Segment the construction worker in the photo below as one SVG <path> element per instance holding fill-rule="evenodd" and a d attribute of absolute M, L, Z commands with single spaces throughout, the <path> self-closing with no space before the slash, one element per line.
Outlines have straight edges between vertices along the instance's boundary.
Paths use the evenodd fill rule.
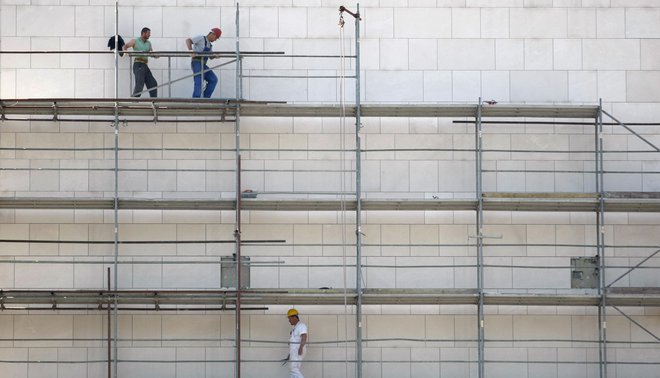
<path fill-rule="evenodd" d="M 157 87 L 158 85 L 148 66 L 148 57 L 145 55 L 136 55 L 134 58 L 133 71 L 135 78 L 135 87 L 132 96 L 135 97 L 140 97 L 142 91 L 145 84 L 145 82 L 149 91 L 150 97 L 157 97 Z M 136 39 L 132 39 L 122 47 L 124 51 L 132 47 L 134 51 L 145 52 L 149 52 L 153 51 L 151 43 L 149 40 L 150 36 L 150 30 L 148 27 L 144 27 L 141 31 L 140 37 Z"/>
<path fill-rule="evenodd" d="M 308 335 L 308 330 L 306 325 L 300 321 L 298 311 L 295 309 L 290 309 L 287 313 L 288 321 L 293 327 L 290 333 L 289 342 L 289 354 L 288 358 L 290 369 L 290 378 L 304 378 L 301 372 L 301 363 L 304 358 L 306 350 L 305 345 L 307 343 Z"/>
<path fill-rule="evenodd" d="M 205 53 L 210 53 L 212 50 L 212 42 L 215 42 L 220 37 L 222 33 L 221 29 L 216 27 L 211 30 L 206 36 L 200 35 L 186 39 L 186 45 L 192 56 L 191 66 L 194 76 L 193 75 L 194 83 L 193 98 L 200 98 L 202 94 L 202 77 L 206 83 L 203 93 L 203 98 L 210 98 L 218 82 L 218 78 L 206 64 L 209 58 L 208 56 L 199 56 L 196 54 Z"/>

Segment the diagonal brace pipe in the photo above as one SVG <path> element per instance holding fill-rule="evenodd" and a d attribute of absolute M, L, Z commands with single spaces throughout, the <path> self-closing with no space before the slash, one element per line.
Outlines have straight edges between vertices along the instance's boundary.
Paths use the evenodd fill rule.
<path fill-rule="evenodd" d="M 162 87 L 170 85 L 173 83 L 190 78 L 192 77 L 201 75 L 203 71 L 196 73 L 187 75 L 167 82 L 156 86 L 154 87 L 148 88 L 138 93 L 138 95 L 141 95 L 150 91 L 151 90 Z M 226 62 L 210 67 L 209 70 L 212 70 L 216 68 L 228 65 L 237 61 L 237 59 L 233 59 Z"/>
<path fill-rule="evenodd" d="M 658 337 L 653 333 L 638 322 L 633 319 L 622 311 L 617 307 L 616 306 L 612 306 L 612 307 L 625 317 L 644 331 L 651 336 L 658 342 L 660 342 L 660 338 Z"/>
<path fill-rule="evenodd" d="M 607 288 L 611 287 L 611 286 L 630 273 L 652 258 L 657 254 L 660 252 L 660 248 L 653 253 L 649 256 L 644 259 L 633 267 L 621 275 L 605 287 Z"/>
<path fill-rule="evenodd" d="M 608 116 L 610 118 L 617 123 L 622 126 L 627 130 L 650 146 L 658 152 L 660 152 L 660 148 L 659 148 L 639 134 L 633 130 L 628 126 L 624 123 L 620 121 L 610 114 L 604 110 L 601 109 L 601 112 Z"/>

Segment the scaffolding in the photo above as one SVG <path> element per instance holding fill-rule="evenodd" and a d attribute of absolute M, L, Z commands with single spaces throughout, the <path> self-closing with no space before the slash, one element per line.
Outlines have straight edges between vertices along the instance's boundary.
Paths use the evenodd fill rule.
<path fill-rule="evenodd" d="M 39 311 L 98 311 L 108 313 L 108 375 L 118 372 L 118 311 L 233 311 L 235 315 L 234 370 L 236 378 L 241 376 L 241 310 L 264 309 L 269 305 L 351 305 L 355 313 L 355 376 L 361 378 L 363 357 L 362 307 L 369 305 L 470 305 L 476 307 L 477 350 L 478 377 L 485 378 L 485 307 L 490 305 L 569 306 L 593 306 L 598 308 L 599 350 L 598 366 L 600 377 L 608 377 L 608 367 L 615 363 L 608 360 L 607 309 L 615 309 L 657 340 L 657 336 L 623 312 L 619 307 L 660 307 L 660 289 L 656 287 L 620 288 L 612 285 L 654 257 L 660 250 L 654 252 L 611 282 L 605 279 L 606 263 L 605 216 L 606 212 L 660 212 L 660 194 L 645 192 L 607 192 L 604 186 L 604 174 L 603 117 L 632 133 L 656 152 L 660 151 L 654 144 L 605 111 L 602 105 L 486 105 L 480 99 L 474 104 L 417 105 L 401 104 L 361 104 L 360 85 L 360 13 L 341 7 L 340 12 L 348 12 L 355 20 L 355 60 L 355 99 L 353 105 L 320 104 L 306 105 L 244 100 L 242 92 L 242 60 L 261 53 L 240 51 L 239 6 L 236 10 L 236 52 L 221 54 L 236 64 L 236 98 L 217 100 L 150 99 L 124 99 L 119 96 L 118 55 L 115 51 L 115 99 L 0 99 L 0 117 L 1 121 L 111 122 L 114 129 L 114 146 L 100 150 L 113 152 L 114 198 L 0 197 L 0 209 L 92 209 L 113 210 L 115 239 L 83 243 L 113 245 L 114 256 L 108 267 L 107 287 L 87 290 L 0 290 L 0 309 Z M 242 245 L 265 243 L 278 244 L 284 240 L 243 240 L 241 215 L 242 211 L 330 211 L 355 213 L 355 289 L 250 289 L 241 287 L 241 263 L 236 263 L 237 288 L 200 290 L 121 290 L 118 286 L 118 266 L 137 263 L 119 259 L 119 245 L 167 243 L 162 241 L 130 241 L 121 239 L 119 216 L 121 210 L 201 210 L 234 212 L 235 230 L 231 238 L 224 240 L 191 240 L 190 243 L 213 243 L 234 245 L 235 261 L 242 262 Z M 413 117 L 463 119 L 474 126 L 474 153 L 476 186 L 474 198 L 390 199 L 363 198 L 361 183 L 361 158 L 368 150 L 361 147 L 361 117 Z M 336 194 L 305 195 L 301 198 L 250 198 L 244 195 L 240 124 L 243 117 L 339 117 L 343 115 L 355 119 L 354 177 L 355 191 L 348 200 Z M 484 216 L 487 211 L 583 212 L 595 215 L 595 235 L 599 277 L 597 290 L 540 293 L 534 291 L 490 292 L 484 286 L 484 269 L 500 267 L 484 262 L 484 249 L 490 236 L 484 232 Z M 120 127 L 135 122 L 213 122 L 234 123 L 235 199 L 162 199 L 125 198 L 120 195 L 120 152 L 130 150 L 119 146 Z M 472 237 L 476 263 L 468 267 L 476 270 L 475 288 L 459 289 L 436 288 L 430 289 L 363 288 L 362 228 L 361 219 L 365 211 L 474 211 L 476 232 Z M 554 124 L 563 120 L 581 120 L 578 124 L 594 126 L 594 192 L 536 193 L 488 192 L 483 188 L 484 162 L 484 125 L 495 119 L 541 119 L 540 123 Z M 75 240 L 4 239 L 0 243 L 42 243 L 74 244 Z M 13 264 L 32 264 L 49 262 L 26 259 L 4 260 Z M 110 335 L 110 322 L 114 323 L 114 335 Z"/>

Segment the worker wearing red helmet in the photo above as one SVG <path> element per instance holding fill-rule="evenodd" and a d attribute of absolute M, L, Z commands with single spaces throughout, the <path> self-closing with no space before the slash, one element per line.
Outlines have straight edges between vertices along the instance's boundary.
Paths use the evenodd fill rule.
<path fill-rule="evenodd" d="M 299 314 L 297 310 L 292 308 L 287 313 L 287 317 L 290 323 L 293 327 L 290 333 L 289 344 L 289 353 L 288 360 L 290 368 L 290 378 L 304 378 L 301 371 L 301 363 L 304 358 L 306 350 L 305 345 L 307 343 L 308 333 L 307 327 L 299 318 Z"/>
<path fill-rule="evenodd" d="M 186 45 L 192 56 L 191 66 L 194 76 L 193 75 L 194 83 L 193 98 L 198 98 L 202 96 L 205 98 L 210 98 L 218 82 L 218 78 L 206 64 L 209 58 L 208 54 L 212 51 L 212 42 L 215 42 L 220 37 L 222 33 L 221 29 L 216 27 L 212 29 L 207 35 L 200 35 L 186 39 Z M 202 78 L 207 83 L 202 94 Z"/>

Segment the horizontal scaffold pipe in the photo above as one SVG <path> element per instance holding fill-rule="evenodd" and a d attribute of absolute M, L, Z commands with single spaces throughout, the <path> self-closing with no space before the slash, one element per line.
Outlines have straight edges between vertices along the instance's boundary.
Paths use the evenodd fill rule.
<path fill-rule="evenodd" d="M 234 148 L 176 148 L 164 147 L 160 148 L 150 147 L 136 147 L 132 148 L 122 147 L 117 149 L 119 152 L 137 152 L 152 151 L 175 152 L 235 152 Z M 0 147 L 0 151 L 70 151 L 74 152 L 79 151 L 83 152 L 92 151 L 113 151 L 116 149 L 109 147 L 72 147 L 68 148 L 62 147 L 58 148 L 54 147 Z M 383 148 L 381 149 L 360 149 L 360 153 L 403 152 L 475 152 L 475 149 L 465 148 Z M 325 153 L 354 153 L 356 149 L 319 149 L 285 148 L 278 149 L 268 148 L 242 148 L 241 151 L 246 152 L 291 152 L 314 153 L 324 152 Z M 593 153 L 593 150 L 545 150 L 521 149 L 482 149 L 481 152 L 486 153 L 523 153 L 546 154 L 562 154 Z M 601 152 L 604 154 L 629 154 L 641 153 L 646 154 L 659 152 L 654 150 L 610 150 Z M 133 121 L 131 122 L 150 123 L 152 121 Z M 257 171 L 285 171 L 283 170 L 264 170 Z M 589 172 L 587 171 L 569 171 L 572 172 Z M 88 120 L 77 120 L 87 122 Z M 199 122 L 210 122 L 206 120 Z M 65 122 L 60 119 L 59 122 Z"/>
<path fill-rule="evenodd" d="M 267 57 L 271 58 L 275 57 L 290 58 L 356 58 L 355 55 L 310 54 L 287 54 L 283 51 L 218 51 L 207 53 L 195 53 L 195 56 L 217 58 L 228 57 L 232 58 L 237 56 L 242 59 L 246 58 Z M 0 54 L 13 55 L 73 54 L 94 55 L 98 54 L 105 55 L 113 55 L 114 51 L 100 50 L 94 50 L 90 51 L 86 50 L 9 50 L 0 50 Z M 143 52 L 123 51 L 121 55 L 134 56 L 165 57 L 183 57 L 190 58 L 190 52 L 184 51 L 152 51 L 147 53 Z"/>
<path fill-rule="evenodd" d="M 31 55 L 54 54 L 83 54 L 94 55 L 98 54 L 105 55 L 113 55 L 114 51 L 102 50 L 17 50 L 0 50 L 0 54 L 11 55 Z M 191 53 L 187 51 L 152 51 L 147 53 L 143 52 L 123 51 L 121 55 L 134 56 L 167 57 L 190 57 Z M 258 57 L 278 55 L 285 55 L 284 51 L 240 51 L 239 54 L 246 57 Z M 237 51 L 216 51 L 208 53 L 195 53 L 195 56 L 218 57 L 236 57 Z M 314 57 L 323 57 L 321 56 L 311 56 Z"/>
<path fill-rule="evenodd" d="M 361 359 L 362 364 L 376 365 L 385 363 L 390 364 L 408 364 L 412 365 L 447 364 L 477 364 L 477 361 L 472 359 L 445 359 L 429 360 L 425 359 L 413 360 L 397 360 L 387 359 L 386 361 L 369 359 Z M 484 363 L 489 364 L 520 364 L 525 366 L 530 364 L 542 366 L 547 364 L 550 368 L 559 365 L 599 365 L 600 361 L 560 360 L 508 360 L 485 360 Z M 177 364 L 234 363 L 234 359 L 175 359 L 169 360 L 155 359 L 149 360 L 127 359 L 118 359 L 117 363 L 138 364 Z M 35 365 L 46 364 L 70 365 L 83 364 L 104 364 L 108 360 L 39 360 L 35 361 L 29 360 L 6 360 L 0 360 L 0 363 L 7 364 Z M 321 363 L 327 365 L 338 365 L 353 364 L 357 361 L 353 359 L 339 359 L 335 360 L 321 359 L 313 359 L 305 358 L 306 363 Z M 657 365 L 658 363 L 654 361 L 618 361 L 614 362 L 608 362 L 608 366 L 634 365 L 635 366 Z M 247 359 L 241 358 L 242 364 L 279 364 L 283 361 L 279 359 Z"/>
<path fill-rule="evenodd" d="M 122 342 L 194 342 L 213 343 L 232 342 L 236 340 L 229 338 L 131 338 L 121 337 L 116 340 Z M 581 339 L 559 339 L 537 338 L 527 338 L 523 339 L 485 339 L 485 343 L 501 343 L 505 342 L 510 343 L 527 343 L 531 342 L 548 343 L 590 343 L 594 344 L 599 343 L 599 340 Z M 451 343 L 458 342 L 462 343 L 471 342 L 477 342 L 477 339 L 461 338 L 434 339 L 424 338 L 396 338 L 363 338 L 362 341 L 377 342 L 402 341 L 421 343 Z M 25 343 L 56 342 L 95 342 L 108 340 L 104 338 L 0 338 L 0 342 L 18 342 Z M 657 341 L 608 340 L 607 344 L 636 345 L 642 346 L 659 344 Z M 355 339 L 339 339 L 341 340 L 308 341 L 306 345 L 332 345 L 354 343 Z M 242 341 L 252 343 L 261 344 L 289 345 L 289 341 L 255 339 L 243 338 Z"/>
<path fill-rule="evenodd" d="M 119 240 L 117 244 L 129 244 L 133 245 L 138 244 L 233 244 L 237 242 L 233 240 L 156 240 Z M 113 244 L 116 242 L 112 240 L 90 240 L 86 241 L 78 240 L 41 240 L 19 239 L 0 239 L 0 243 L 19 243 L 42 244 Z M 262 243 L 285 243 L 286 240 L 279 239 L 266 240 L 242 240 L 242 243 L 251 243 L 255 244 Z"/>
<path fill-rule="evenodd" d="M 180 260 L 164 261 L 144 260 L 118 261 L 117 265 L 176 265 L 180 264 L 193 265 L 222 265 L 235 266 L 235 261 L 218 261 L 217 258 L 207 257 L 200 257 L 208 260 Z M 397 270 L 414 269 L 444 269 L 467 268 L 476 268 L 477 264 L 450 264 L 452 263 L 441 264 L 407 265 L 385 264 L 367 264 L 360 264 L 364 268 L 380 268 Z M 340 264 L 288 264 L 284 261 L 271 262 L 249 261 L 245 261 L 240 265 L 251 266 L 257 266 L 260 268 L 275 267 L 280 268 L 354 268 L 354 265 Z M 0 260 L 0 264 L 13 264 L 17 265 L 30 264 L 86 265 L 108 265 L 110 261 L 65 260 L 33 259 L 35 260 Z M 534 265 L 504 264 L 482 264 L 481 266 L 489 268 L 514 269 L 557 269 L 561 270 L 568 269 L 573 269 L 576 267 L 569 265 Z M 651 266 L 608 265 L 607 268 L 612 269 L 630 269 L 632 268 L 641 270 L 660 269 L 660 267 Z"/>
<path fill-rule="evenodd" d="M 0 171 L 55 171 L 59 172 L 84 171 L 97 172 L 101 171 L 112 172 L 180 172 L 197 172 L 201 173 L 222 172 L 235 172 L 234 169 L 185 168 L 121 168 L 117 169 L 109 168 L 64 168 L 54 167 L 50 168 L 38 167 L 1 167 Z M 601 173 L 605 174 L 648 175 L 655 175 L 660 174 L 660 171 L 608 170 L 593 171 L 591 170 L 527 169 L 485 169 L 481 172 L 488 173 L 545 173 L 590 174 Z M 354 173 L 355 169 L 324 169 L 320 170 L 310 169 L 243 169 L 242 172 L 257 172 L 264 173 L 269 172 L 292 173 L 307 173 L 311 172 L 326 173 Z M 265 193 L 278 194 L 299 193 L 301 192 L 262 192 Z"/>
<path fill-rule="evenodd" d="M 554 120 L 544 121 L 515 121 L 511 120 L 505 121 L 493 121 L 481 120 L 481 124 L 511 125 L 517 124 L 528 125 L 556 125 L 597 126 L 597 123 L 594 121 L 590 122 L 570 121 L 558 121 Z M 626 123 L 626 125 L 631 126 L 660 126 L 660 123 Z M 453 123 L 458 124 L 476 124 L 476 121 L 468 120 L 454 120 Z M 617 126 L 621 123 L 610 122 L 608 123 L 601 123 L 601 125 L 606 126 Z"/>

